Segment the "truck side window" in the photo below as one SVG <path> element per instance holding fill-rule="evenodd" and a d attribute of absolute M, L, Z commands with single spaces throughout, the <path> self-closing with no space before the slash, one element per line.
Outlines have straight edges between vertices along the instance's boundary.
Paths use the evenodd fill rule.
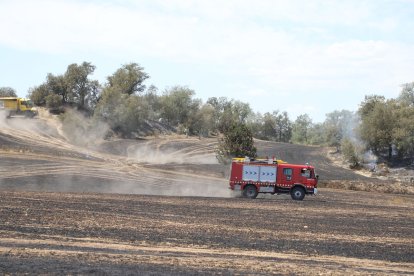
<path fill-rule="evenodd" d="M 290 168 L 284 168 L 283 170 L 283 174 L 285 175 L 287 180 L 291 180 L 292 174 L 292 169 Z"/>
<path fill-rule="evenodd" d="M 303 177 L 310 178 L 311 174 L 311 171 L 307 169 L 303 168 L 302 170 L 301 168 L 301 174 Z"/>

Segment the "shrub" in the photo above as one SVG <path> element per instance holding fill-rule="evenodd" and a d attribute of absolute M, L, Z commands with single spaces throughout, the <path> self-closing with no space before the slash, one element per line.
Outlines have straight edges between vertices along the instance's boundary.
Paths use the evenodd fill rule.
<path fill-rule="evenodd" d="M 219 162 L 223 164 L 229 164 L 232 157 L 243 157 L 247 156 L 253 158 L 257 157 L 257 150 L 254 146 L 253 138 L 251 130 L 243 123 L 233 123 L 227 130 L 222 138 L 219 139 L 219 143 L 218 147 L 216 151 L 216 156 Z"/>

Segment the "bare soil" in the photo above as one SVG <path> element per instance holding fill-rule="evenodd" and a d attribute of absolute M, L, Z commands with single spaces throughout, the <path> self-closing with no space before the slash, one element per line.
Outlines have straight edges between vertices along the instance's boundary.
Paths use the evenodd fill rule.
<path fill-rule="evenodd" d="M 253 275 L 284 274 L 404 274 L 414 274 L 414 199 L 413 195 L 391 194 L 377 187 L 393 187 L 392 183 L 356 174 L 351 170 L 337 166 L 327 156 L 326 149 L 260 141 L 255 141 L 261 155 L 275 156 L 293 163 L 309 162 L 317 168 L 321 181 L 326 186 L 357 185 L 370 188 L 368 192 L 321 188 L 318 196 L 308 196 L 302 202 L 292 201 L 288 195 L 262 195 L 256 200 L 237 199 L 228 189 L 228 167 L 217 164 L 214 156 L 215 138 L 203 139 L 171 136 L 143 139 L 93 140 L 81 147 L 73 144 L 64 134 L 56 120 L 42 118 L 33 120 L 19 119 L 0 121 L 0 272 L 4 274 L 132 274 L 154 275 L 233 274 Z"/>
<path fill-rule="evenodd" d="M 381 274 L 386 275 L 414 273 L 414 201 L 412 197 L 400 195 L 390 195 L 323 189 L 320 195 L 308 198 L 301 202 L 293 201 L 287 196 L 272 197 L 253 200 L 234 198 L 173 197 L 159 196 L 77 193 L 0 192 L 0 270 L 4 273 L 103 274 L 175 274 L 179 275 L 200 274 L 349 274 Z"/>

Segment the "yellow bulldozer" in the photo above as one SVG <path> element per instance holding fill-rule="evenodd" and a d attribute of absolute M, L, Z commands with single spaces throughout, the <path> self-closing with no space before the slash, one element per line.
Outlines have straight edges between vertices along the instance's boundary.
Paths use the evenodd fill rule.
<path fill-rule="evenodd" d="M 23 98 L 17 97 L 0 97 L 0 112 L 6 114 L 4 115 L 8 118 L 16 116 L 23 116 L 27 117 L 32 118 L 37 115 L 38 115 L 38 111 L 36 107 L 33 106 L 33 104 L 30 99 Z"/>

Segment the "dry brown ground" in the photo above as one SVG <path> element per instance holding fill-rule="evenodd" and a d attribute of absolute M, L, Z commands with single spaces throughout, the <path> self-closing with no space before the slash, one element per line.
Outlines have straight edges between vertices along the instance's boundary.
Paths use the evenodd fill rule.
<path fill-rule="evenodd" d="M 256 200 L 235 199 L 227 188 L 228 167 L 216 164 L 214 157 L 215 139 L 201 139 L 169 136 L 142 140 L 93 141 L 86 147 L 75 146 L 65 138 L 56 121 L 40 119 L 34 120 L 16 119 L 0 122 L 0 273 L 69 274 L 262 274 L 414 274 L 414 200 L 412 195 L 403 195 L 322 189 L 320 195 L 307 197 L 301 202 L 292 201 L 288 196 L 261 196 Z M 256 141 L 260 154 L 278 157 L 294 163 L 310 162 L 317 167 L 322 181 L 329 183 L 357 183 L 361 185 L 388 185 L 333 165 L 322 148 Z"/>
<path fill-rule="evenodd" d="M 0 192 L 0 269 L 3 273 L 104 274 L 246 274 L 345 274 L 349 275 L 366 274 L 379 274 L 386 275 L 414 273 L 414 201 L 412 197 L 399 195 L 388 195 L 323 189 L 320 195 L 308 198 L 301 202 L 292 201 L 288 196 L 282 196 L 248 200 L 236 198 L 171 197 L 135 195 L 23 192 Z"/>

